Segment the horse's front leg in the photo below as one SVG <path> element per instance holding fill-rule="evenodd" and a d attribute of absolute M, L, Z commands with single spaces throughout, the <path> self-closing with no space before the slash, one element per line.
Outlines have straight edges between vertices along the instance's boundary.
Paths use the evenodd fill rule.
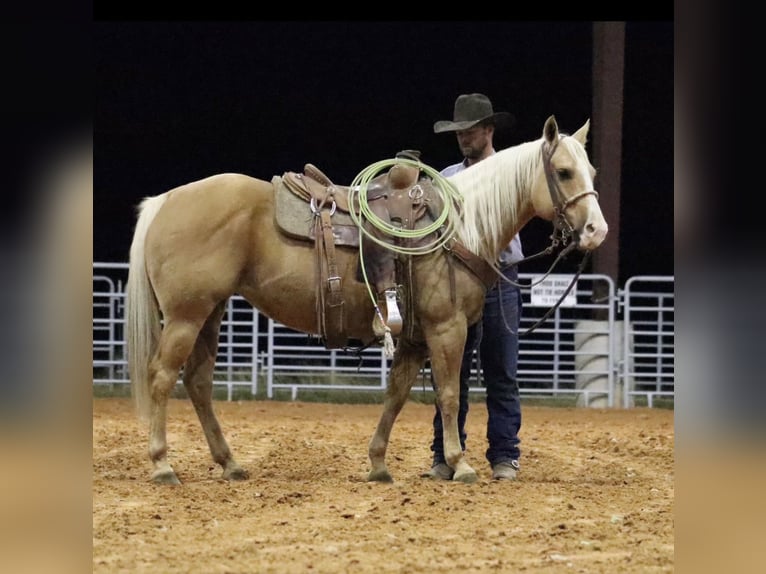
<path fill-rule="evenodd" d="M 466 327 L 457 326 L 446 330 L 440 330 L 438 335 L 431 336 L 428 340 L 431 353 L 430 362 L 442 419 L 444 453 L 446 462 L 454 471 L 453 480 L 468 483 L 474 483 L 478 478 L 476 472 L 465 460 L 459 437 L 458 418 L 460 382 L 460 371 L 466 335 Z"/>
<path fill-rule="evenodd" d="M 369 443 L 368 452 L 371 465 L 368 481 L 387 482 L 394 482 L 388 471 L 385 461 L 386 452 L 393 424 L 408 398 L 412 386 L 425 360 L 425 354 L 423 350 L 412 346 L 401 340 L 397 347 L 392 363 L 384 404 L 384 408 L 374 434 Z"/>

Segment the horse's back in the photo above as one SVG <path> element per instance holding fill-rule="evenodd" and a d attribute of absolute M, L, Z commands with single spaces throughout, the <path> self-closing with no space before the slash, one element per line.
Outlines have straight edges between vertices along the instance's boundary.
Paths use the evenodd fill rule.
<path fill-rule="evenodd" d="M 217 174 L 176 187 L 168 191 L 169 199 L 173 198 L 177 201 L 189 201 L 220 204 L 230 202 L 236 197 L 247 196 L 265 190 L 271 193 L 271 186 L 270 182 L 255 178 L 244 174 L 231 172 Z"/>
<path fill-rule="evenodd" d="M 147 269 L 161 303 L 180 291 L 188 298 L 219 300 L 230 295 L 248 261 L 252 236 L 251 231 L 259 211 L 273 209 L 273 193 L 271 183 L 241 174 L 223 173 L 177 187 L 167 192 L 167 199 L 152 223 L 147 234 L 145 250 Z"/>

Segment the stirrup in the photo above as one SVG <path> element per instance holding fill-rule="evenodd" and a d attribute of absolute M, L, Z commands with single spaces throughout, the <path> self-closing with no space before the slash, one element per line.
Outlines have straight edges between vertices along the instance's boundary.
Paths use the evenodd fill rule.
<path fill-rule="evenodd" d="M 373 331 L 377 337 L 383 337 L 386 333 L 394 337 L 400 335 L 403 325 L 403 321 L 397 305 L 395 289 L 389 289 L 384 292 L 385 302 L 385 319 L 382 312 L 379 307 L 373 319 Z"/>
<path fill-rule="evenodd" d="M 386 323 L 393 337 L 398 336 L 402 330 L 403 320 L 397 305 L 396 289 L 389 289 L 385 291 L 386 309 Z"/>

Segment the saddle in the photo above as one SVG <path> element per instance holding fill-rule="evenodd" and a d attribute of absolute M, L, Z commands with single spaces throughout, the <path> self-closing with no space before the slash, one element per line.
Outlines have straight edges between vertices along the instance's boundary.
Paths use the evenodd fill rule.
<path fill-rule="evenodd" d="M 424 215 L 426 202 L 432 199 L 430 195 L 422 201 L 407 196 L 407 192 L 418 184 L 420 173 L 419 168 L 404 164 L 395 164 L 388 172 L 373 179 L 367 187 L 366 196 L 368 203 L 380 199 L 385 199 L 389 210 L 397 219 L 411 221 L 412 217 L 418 219 Z M 303 173 L 287 172 L 283 175 L 284 182 L 288 190 L 304 201 L 309 202 L 312 212 L 327 205 L 334 212 L 338 210 L 346 214 L 350 213 L 349 187 L 336 185 L 318 168 L 310 163 L 306 163 Z M 358 198 L 353 207 L 354 213 L 358 214 L 360 208 Z M 411 212 L 412 205 L 420 205 L 416 212 Z"/>
<path fill-rule="evenodd" d="M 347 342 L 341 281 L 336 264 L 335 247 L 359 247 L 360 231 L 349 212 L 353 209 L 358 221 L 363 219 L 360 214 L 358 195 L 350 200 L 350 187 L 335 185 L 319 168 L 307 162 L 302 173 L 288 172 L 273 178 L 276 200 L 276 227 L 288 236 L 313 242 L 316 246 L 319 283 L 317 287 L 317 302 L 318 322 L 327 348 L 344 347 Z M 406 229 L 414 229 L 434 221 L 441 212 L 443 204 L 440 196 L 418 167 L 403 163 L 393 165 L 389 170 L 370 181 L 366 190 L 367 207 L 376 216 L 387 223 Z M 397 256 L 393 251 L 367 238 L 363 243 L 357 278 L 362 281 L 362 264 L 380 302 L 384 302 L 385 318 L 378 308 L 373 324 L 374 333 L 380 337 L 389 334 L 396 336 L 401 332 L 403 321 L 397 302 Z M 383 241 L 393 245 L 397 241 L 366 221 L 362 221 L 366 231 Z M 419 160 L 419 152 L 409 150 L 399 153 L 396 157 Z M 412 239 L 408 245 L 415 245 Z"/>

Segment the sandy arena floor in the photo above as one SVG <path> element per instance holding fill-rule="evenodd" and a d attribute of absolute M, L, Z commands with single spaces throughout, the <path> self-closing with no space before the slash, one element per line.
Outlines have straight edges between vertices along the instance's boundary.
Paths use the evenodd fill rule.
<path fill-rule="evenodd" d="M 468 462 L 479 472 L 479 481 L 471 485 L 422 479 L 418 475 L 429 467 L 432 406 L 408 403 L 394 425 L 387 460 L 394 484 L 367 483 L 367 445 L 382 411 L 380 405 L 341 405 L 295 402 L 216 402 L 215 407 L 236 460 L 252 474 L 248 481 L 229 483 L 219 479 L 221 471 L 212 461 L 190 400 L 171 400 L 168 424 L 169 458 L 183 484 L 174 488 L 150 483 L 151 466 L 147 456 L 147 429 L 135 417 L 130 399 L 93 399 L 93 573 L 243 573 L 524 572 L 649 573 L 674 571 L 674 412 L 660 409 L 606 410 L 525 406 L 523 412 L 521 473 L 517 482 L 492 481 L 485 457 L 486 407 L 472 403 L 468 419 Z"/>

